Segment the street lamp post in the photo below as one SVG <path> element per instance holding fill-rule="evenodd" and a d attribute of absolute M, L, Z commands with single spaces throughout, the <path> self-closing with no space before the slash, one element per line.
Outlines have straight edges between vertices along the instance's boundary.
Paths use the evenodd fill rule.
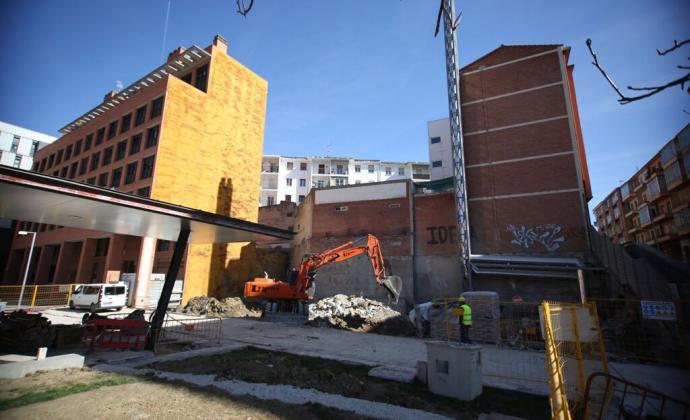
<path fill-rule="evenodd" d="M 19 231 L 17 235 L 24 236 L 31 234 L 32 236 L 32 240 L 29 254 L 26 267 L 18 302 L 17 307 L 18 311 L 21 307 L 24 291 L 31 263 L 32 255 L 36 237 L 36 232 L 28 231 Z"/>

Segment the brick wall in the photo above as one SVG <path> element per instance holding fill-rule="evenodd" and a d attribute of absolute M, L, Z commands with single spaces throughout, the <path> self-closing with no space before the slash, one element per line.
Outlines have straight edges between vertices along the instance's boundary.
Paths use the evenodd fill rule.
<path fill-rule="evenodd" d="M 207 94 L 175 78 L 169 78 L 162 127 L 152 189 L 152 198 L 251 221 L 257 221 L 267 89 L 267 83 L 221 50 L 213 47 Z M 185 298 L 203 294 L 218 295 L 223 288 L 223 282 L 229 277 L 227 270 L 232 267 L 231 262 L 238 259 L 244 244 L 189 245 L 185 276 Z"/>

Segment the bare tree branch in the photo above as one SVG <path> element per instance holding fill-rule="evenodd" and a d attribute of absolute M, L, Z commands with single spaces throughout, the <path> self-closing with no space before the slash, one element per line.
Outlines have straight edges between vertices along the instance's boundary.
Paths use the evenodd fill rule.
<path fill-rule="evenodd" d="M 237 8 L 237 13 L 241 14 L 242 16 L 246 17 L 248 13 L 249 13 L 253 6 L 254 0 L 249 0 L 249 2 L 248 6 L 244 6 L 244 0 L 236 0 Z"/>
<path fill-rule="evenodd" d="M 592 63 L 602 74 L 609 84 L 619 96 L 618 102 L 624 105 L 636 101 L 652 96 L 668 88 L 675 86 L 680 86 L 684 91 L 686 83 L 690 82 L 690 73 L 687 74 L 677 79 L 660 86 L 640 87 L 636 87 L 628 86 L 627 89 L 635 91 L 648 91 L 647 93 L 635 96 L 628 96 L 624 95 L 604 69 L 600 65 L 597 57 L 592 48 L 592 43 L 591 39 L 587 39 L 586 44 L 594 61 Z M 685 41 L 679 44 L 675 42 L 676 45 L 670 50 L 677 48 L 685 43 Z M 690 89 L 688 89 L 688 93 L 690 94 Z"/>
<path fill-rule="evenodd" d="M 679 44 L 677 40 L 674 40 L 674 46 L 664 51 L 656 50 L 658 54 L 662 56 L 667 54 L 679 48 L 685 44 L 686 44 L 690 43 L 690 39 L 686 39 L 688 40 L 681 41 Z"/>

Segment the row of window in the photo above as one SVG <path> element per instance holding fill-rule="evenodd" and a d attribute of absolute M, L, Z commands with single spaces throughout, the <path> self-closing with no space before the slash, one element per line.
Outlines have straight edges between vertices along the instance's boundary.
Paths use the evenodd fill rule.
<path fill-rule="evenodd" d="M 300 179 L 299 180 L 299 186 L 301 187 L 305 187 L 306 185 L 306 179 L 302 178 Z M 288 186 L 292 186 L 293 184 L 293 179 L 291 178 L 286 178 L 286 185 Z"/>
<path fill-rule="evenodd" d="M 126 166 L 113 169 L 110 173 L 108 172 L 101 173 L 98 177 L 87 178 L 86 183 L 92 185 L 97 185 L 101 187 L 117 188 L 121 185 L 127 185 L 136 181 L 139 166 L 137 161 L 125 165 Z M 141 173 L 138 175 L 140 180 L 146 179 L 151 177 L 153 173 L 155 155 L 151 155 L 141 160 Z M 136 195 L 144 195 L 139 193 L 138 191 Z M 148 190 L 147 192 L 144 196 L 148 196 Z M 124 174 L 124 181 L 123 178 L 123 172 Z"/>
<path fill-rule="evenodd" d="M 83 152 L 86 152 L 92 148 L 101 145 L 106 138 L 106 127 L 101 127 L 94 133 L 88 134 L 85 138 L 80 139 L 64 148 L 59 150 L 45 158 L 40 163 L 39 170 L 43 171 L 61 163 L 79 155 Z M 112 121 L 107 127 L 107 140 L 113 139 L 118 133 L 119 126 L 119 133 L 123 134 L 130 130 L 132 123 L 132 113 L 125 115 L 119 120 Z M 149 120 L 159 117 L 162 113 L 163 107 L 164 97 L 159 97 L 151 102 Z M 134 112 L 134 128 L 142 125 L 146 120 L 148 105 L 143 105 Z M 156 131 L 154 135 L 157 140 L 159 126 L 156 126 Z M 149 136 L 147 134 L 147 145 Z M 149 132 L 154 128 L 152 127 Z"/>
<path fill-rule="evenodd" d="M 345 169 L 345 165 L 336 165 L 336 170 L 331 172 L 337 174 L 347 175 L 347 169 Z M 325 174 L 325 164 L 318 164 L 318 174 Z M 278 172 L 277 165 L 270 164 L 268 172 Z M 286 170 L 293 170 L 294 166 L 293 162 L 286 162 Z M 375 165 L 367 165 L 368 173 L 375 173 Z M 307 163 L 303 162 L 300 165 L 300 171 L 307 171 Z M 354 165 L 355 173 L 361 173 L 362 165 Z M 405 175 L 405 168 L 399 167 L 398 170 L 398 175 L 403 176 Z M 386 175 L 392 175 L 392 167 L 385 167 L 385 171 Z"/>
<path fill-rule="evenodd" d="M 54 171 L 52 175 L 65 177 L 69 167 L 69 179 L 76 177 L 78 166 L 78 175 L 83 175 L 88 171 L 93 171 L 100 167 L 108 165 L 112 162 L 124 159 L 127 155 L 131 156 L 142 150 L 142 146 L 143 132 L 134 135 L 131 139 L 124 139 L 114 146 L 107 147 L 101 151 L 93 153 L 90 157 L 85 157 L 78 161 Z M 158 141 L 160 126 L 157 125 L 147 129 L 144 149 L 148 149 L 157 145 Z M 39 162 L 34 163 L 34 169 L 43 172 L 51 167 L 46 165 L 46 157 Z"/>
<path fill-rule="evenodd" d="M 10 152 L 14 153 L 18 153 L 19 145 L 21 140 L 20 136 L 14 135 L 13 138 L 11 145 Z M 38 148 L 39 142 L 37 141 L 32 141 L 32 144 L 29 153 L 28 157 L 29 156 L 33 157 Z"/>

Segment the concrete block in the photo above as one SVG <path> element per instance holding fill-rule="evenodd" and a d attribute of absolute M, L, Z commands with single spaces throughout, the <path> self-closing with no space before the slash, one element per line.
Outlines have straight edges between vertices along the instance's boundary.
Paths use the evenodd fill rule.
<path fill-rule="evenodd" d="M 417 375 L 417 370 L 403 367 L 379 366 L 373 368 L 368 372 L 368 376 L 388 380 L 399 382 L 409 383 L 413 381 Z"/>
<path fill-rule="evenodd" d="M 84 365 L 84 356 L 77 354 L 67 354 L 63 355 L 48 357 L 42 360 L 31 360 L 12 363 L 0 364 L 0 378 L 5 379 L 12 379 L 21 378 L 29 374 L 37 371 L 54 370 L 72 368 L 82 368 Z"/>
<path fill-rule="evenodd" d="M 481 346 L 475 345 L 460 345 L 437 341 L 430 341 L 426 343 L 427 353 L 427 366 L 428 386 L 430 391 L 437 394 L 455 398 L 465 401 L 473 400 L 482 393 L 482 381 Z"/>

